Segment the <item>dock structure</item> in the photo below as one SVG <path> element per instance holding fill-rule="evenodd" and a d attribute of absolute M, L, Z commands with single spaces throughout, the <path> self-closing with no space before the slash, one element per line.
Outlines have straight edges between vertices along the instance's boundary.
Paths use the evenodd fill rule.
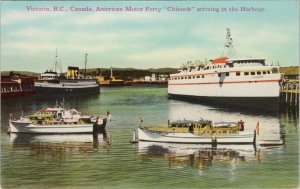
<path fill-rule="evenodd" d="M 284 76 L 283 80 L 281 84 L 281 104 L 283 105 L 299 107 L 299 66 L 295 66 L 291 67 L 285 67 L 281 68 L 280 72 L 284 74 Z"/>

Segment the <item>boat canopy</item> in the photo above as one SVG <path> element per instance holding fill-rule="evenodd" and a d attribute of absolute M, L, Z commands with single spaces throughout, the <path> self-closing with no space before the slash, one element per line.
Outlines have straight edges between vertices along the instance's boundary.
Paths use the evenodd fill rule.
<path fill-rule="evenodd" d="M 218 57 L 220 58 L 213 59 L 212 62 L 214 64 L 226 64 L 228 62 L 228 58 L 226 57 Z"/>
<path fill-rule="evenodd" d="M 57 112 L 57 109 L 51 109 L 45 108 L 40 111 L 42 112 Z"/>
<path fill-rule="evenodd" d="M 237 126 L 237 122 L 216 122 L 212 125 L 215 127 L 236 127 Z"/>
<path fill-rule="evenodd" d="M 171 121 L 170 124 L 188 124 L 193 123 L 196 121 L 188 120 L 177 120 L 175 121 Z"/>
<path fill-rule="evenodd" d="M 49 113 L 37 113 L 35 114 L 29 115 L 28 118 L 48 118 L 53 117 L 53 114 Z"/>
<path fill-rule="evenodd" d="M 205 124 L 211 123 L 211 121 L 209 120 L 200 119 L 199 121 L 189 120 L 181 120 L 171 121 L 170 124 L 190 124 L 194 123 Z"/>

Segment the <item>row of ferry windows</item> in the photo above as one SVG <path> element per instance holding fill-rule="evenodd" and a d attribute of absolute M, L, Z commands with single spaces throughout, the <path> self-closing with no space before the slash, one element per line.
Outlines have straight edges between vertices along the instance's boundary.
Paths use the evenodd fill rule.
<path fill-rule="evenodd" d="M 267 74 L 271 74 L 271 71 L 259 71 L 255 72 L 243 72 L 242 73 L 244 73 L 245 76 L 252 75 L 260 75 Z M 236 72 L 236 76 L 240 76 L 241 75 L 241 72 L 240 72 Z M 229 76 L 229 72 L 228 73 L 227 71 L 226 76 Z M 219 72 L 218 77 L 221 77 L 221 73 L 220 74 Z"/>
<path fill-rule="evenodd" d="M 252 75 L 256 75 L 271 74 L 271 71 L 259 71 L 255 72 L 236 72 L 235 75 L 237 76 L 241 76 L 241 73 L 244 73 L 245 76 Z M 206 75 L 203 75 L 199 76 L 192 76 L 184 77 L 180 77 L 170 78 L 173 80 L 187 79 L 204 78 L 205 76 Z M 229 72 L 228 72 L 224 74 L 227 76 L 229 76 Z M 219 73 L 218 76 L 218 77 L 222 77 L 221 76 L 222 73 Z"/>
<path fill-rule="evenodd" d="M 206 70 L 220 68 L 226 68 L 226 65 L 218 65 L 216 66 L 210 66 L 205 69 Z"/>

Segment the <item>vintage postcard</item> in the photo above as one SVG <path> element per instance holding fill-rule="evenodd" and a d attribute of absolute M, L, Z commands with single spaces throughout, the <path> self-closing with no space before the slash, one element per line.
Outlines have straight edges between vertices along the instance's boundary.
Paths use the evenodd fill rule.
<path fill-rule="evenodd" d="M 42 188 L 64 189 L 107 188 L 146 189 L 169 188 L 298 188 L 299 180 L 299 7 L 299 1 L 267 0 L 263 1 L 1 1 L 1 8 L 1 189 Z"/>

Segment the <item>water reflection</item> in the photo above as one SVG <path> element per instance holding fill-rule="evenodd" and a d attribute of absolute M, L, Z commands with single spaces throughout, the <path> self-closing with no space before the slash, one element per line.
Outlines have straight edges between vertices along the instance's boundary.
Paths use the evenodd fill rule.
<path fill-rule="evenodd" d="M 75 108 L 85 114 L 93 115 L 110 110 L 113 116 L 113 120 L 110 124 L 108 131 L 113 138 L 112 145 L 101 142 L 94 146 L 91 136 L 80 135 L 70 136 L 60 135 L 55 140 L 55 136 L 34 136 L 22 135 L 9 137 L 2 132 L 1 143 L 1 166 L 2 180 L 4 188 L 17 188 L 22 185 L 34 188 L 63 188 L 67 186 L 71 188 L 86 188 L 86 186 L 108 188 L 116 188 L 120 186 L 127 188 L 169 188 L 173 186 L 175 180 L 177 188 L 192 188 L 196 186 L 201 188 L 232 187 L 234 183 L 241 184 L 240 188 L 259 187 L 287 187 L 291 188 L 298 183 L 298 169 L 299 149 L 297 129 L 298 125 L 298 115 L 292 112 L 283 112 L 277 115 L 271 114 L 262 114 L 258 112 L 248 112 L 217 108 L 167 99 L 165 89 L 133 88 L 109 89 L 102 90 L 101 95 L 95 97 L 73 98 L 64 97 L 66 106 Z M 285 137 L 286 142 L 284 146 L 260 148 L 255 150 L 251 145 L 245 146 L 218 146 L 214 147 L 202 145 L 149 144 L 128 144 L 132 137 L 132 130 L 138 126 L 140 116 L 144 118 L 144 123 L 150 125 L 167 124 L 167 119 L 197 119 L 201 117 L 215 121 L 237 121 L 241 119 L 245 121 L 246 129 L 254 129 L 258 120 L 260 124 L 260 137 L 276 138 Z M 26 98 L 2 101 L 1 125 L 3 132 L 8 125 L 8 114 L 12 112 L 20 114 L 23 107 L 26 115 L 34 112 L 46 106 L 51 106 L 55 104 L 56 98 L 50 98 L 46 96 L 39 98 Z M 263 182 L 261 180 L 257 175 L 264 175 Z"/>
<path fill-rule="evenodd" d="M 211 107 L 197 104 L 193 104 L 179 101 L 173 101 L 175 100 L 169 102 L 169 119 L 171 120 L 186 119 L 197 120 L 201 118 L 211 120 L 215 122 L 224 121 L 236 121 L 243 120 L 245 123 L 245 130 L 252 130 L 252 131 L 256 128 L 257 122 L 259 122 L 260 130 L 258 140 L 281 140 L 280 121 L 279 116 L 274 116 L 273 114 L 265 115 L 257 114 L 249 112 L 247 113 L 237 112 L 221 109 L 215 109 Z"/>
<path fill-rule="evenodd" d="M 208 101 L 210 102 L 200 101 L 202 102 L 192 99 L 193 100 L 175 98 L 171 98 L 169 99 L 173 101 L 182 102 L 188 104 L 196 104 L 202 106 L 208 106 L 212 108 L 213 109 L 219 109 L 224 111 L 239 112 L 247 114 L 259 115 L 268 115 L 272 114 L 273 115 L 277 115 L 279 112 L 281 107 L 280 106 L 279 102 L 278 100 L 278 104 L 267 104 L 267 107 L 260 107 L 260 105 L 256 106 L 254 106 L 251 104 L 244 104 L 240 106 L 236 104 L 229 104 L 224 98 L 224 103 L 220 102 L 220 100 L 216 100 L 216 102 L 214 102 Z"/>
<path fill-rule="evenodd" d="M 29 134 L 21 133 L 19 134 L 15 133 L 11 133 L 10 136 L 10 142 L 13 144 L 28 144 L 38 142 L 58 143 L 71 142 L 76 142 L 89 143 L 93 142 L 93 138 L 92 134 L 46 134 Z M 103 135 L 98 135 L 101 136 Z"/>
<path fill-rule="evenodd" d="M 266 147 L 249 145 L 217 145 L 215 148 L 210 145 L 178 144 L 145 142 L 140 141 L 136 146 L 140 158 L 144 160 L 151 158 L 162 158 L 168 161 L 170 167 L 179 166 L 177 167 L 189 166 L 198 169 L 204 170 L 214 165 L 227 164 L 233 168 L 241 162 L 255 161 L 259 163 L 262 161 L 263 155 L 282 152 L 284 148 L 284 145 Z M 216 108 L 199 104 L 195 104 L 173 100 L 168 100 L 169 112 L 168 118 L 171 120 L 185 119 L 190 120 L 197 120 L 201 118 L 211 120 L 215 122 L 220 121 L 236 121 L 243 120 L 245 123 L 245 130 L 255 130 L 258 121 L 260 126 L 259 134 L 256 139 L 263 141 L 279 141 L 284 139 L 285 129 L 283 123 L 287 122 L 282 118 L 279 113 L 269 112 L 262 113 L 257 111 L 236 111 L 236 109 L 226 108 Z M 291 115 L 289 114 L 283 113 L 284 116 L 290 116 L 286 119 L 291 120 Z M 294 120 L 298 120 L 293 112 Z"/>
<path fill-rule="evenodd" d="M 51 135 L 29 134 L 19 134 L 12 133 L 10 136 L 10 141 L 12 149 L 16 150 L 20 150 L 25 148 L 30 150 L 30 155 L 37 157 L 43 161 L 52 162 L 60 162 L 66 160 L 67 156 L 79 154 L 81 155 L 94 153 L 100 150 L 105 149 L 110 149 L 111 145 L 110 141 L 104 140 L 99 139 L 97 142 L 93 141 L 93 137 L 92 134 L 79 134 L 57 135 Z"/>
<path fill-rule="evenodd" d="M 299 123 L 299 109 L 295 109 L 288 107 L 282 107 L 280 114 L 280 118 L 281 124 L 293 123 L 294 126 L 297 127 Z"/>
<path fill-rule="evenodd" d="M 136 146 L 139 156 L 142 160 L 146 160 L 150 158 L 162 158 L 169 162 L 168 163 L 170 167 L 178 166 L 180 167 L 189 166 L 198 169 L 204 170 L 214 165 L 221 164 L 237 164 L 241 162 L 252 161 L 260 161 L 261 157 L 261 149 L 256 149 L 251 145 L 220 145 L 213 147 L 210 145 L 181 144 L 146 142 L 140 141 Z"/>

